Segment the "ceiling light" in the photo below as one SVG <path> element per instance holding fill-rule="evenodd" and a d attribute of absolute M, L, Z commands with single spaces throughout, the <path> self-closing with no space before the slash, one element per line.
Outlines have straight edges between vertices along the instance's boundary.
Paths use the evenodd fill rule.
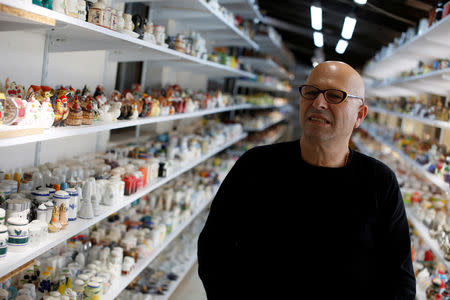
<path fill-rule="evenodd" d="M 348 42 L 345 40 L 340 39 L 337 44 L 335 50 L 337 53 L 342 54 L 344 53 L 348 45 Z"/>
<path fill-rule="evenodd" d="M 343 38 L 347 39 L 351 39 L 356 23 L 356 19 L 351 17 L 346 16 L 344 22 L 344 23 L 341 34 Z"/>
<path fill-rule="evenodd" d="M 321 30 L 322 28 L 322 10 L 320 7 L 316 6 L 312 6 L 310 7 L 311 15 L 311 25 L 313 29 L 317 30 Z"/>
<path fill-rule="evenodd" d="M 314 40 L 314 42 L 315 46 L 321 48 L 319 47 L 323 47 L 323 42 L 324 44 L 323 38 L 323 34 L 320 32 L 314 32 L 313 36 Z"/>
<path fill-rule="evenodd" d="M 319 64 L 318 62 L 314 61 L 312 64 L 314 68 Z"/>
<path fill-rule="evenodd" d="M 354 2 L 358 4 L 363 5 L 367 3 L 367 0 L 354 0 Z"/>

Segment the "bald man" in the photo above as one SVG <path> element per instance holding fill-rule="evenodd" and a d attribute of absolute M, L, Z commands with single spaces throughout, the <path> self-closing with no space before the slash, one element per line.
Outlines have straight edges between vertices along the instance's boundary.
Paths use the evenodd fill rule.
<path fill-rule="evenodd" d="M 300 123 L 303 131 L 300 140 L 253 148 L 245 153 L 236 163 L 222 184 L 212 204 L 209 215 L 198 242 L 199 274 L 209 299 L 415 299 L 415 279 L 412 266 L 408 223 L 395 173 L 380 161 L 349 149 L 349 142 L 353 129 L 358 127 L 367 115 L 367 107 L 364 103 L 364 83 L 358 72 L 344 62 L 328 61 L 315 66 L 304 85 L 300 86 Z"/>

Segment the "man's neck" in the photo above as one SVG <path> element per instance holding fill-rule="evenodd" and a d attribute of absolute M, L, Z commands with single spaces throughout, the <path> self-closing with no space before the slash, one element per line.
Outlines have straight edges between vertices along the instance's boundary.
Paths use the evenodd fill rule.
<path fill-rule="evenodd" d="M 312 143 L 312 142 L 303 137 L 300 140 L 301 156 L 304 161 L 311 165 L 325 167 L 329 167 L 333 168 L 345 166 L 347 162 L 349 153 L 348 143 L 336 144 L 331 145 L 331 144 Z"/>

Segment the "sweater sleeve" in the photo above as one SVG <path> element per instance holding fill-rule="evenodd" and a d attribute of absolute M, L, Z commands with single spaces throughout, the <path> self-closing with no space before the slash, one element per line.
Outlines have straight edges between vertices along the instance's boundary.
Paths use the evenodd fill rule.
<path fill-rule="evenodd" d="M 383 213 L 383 219 L 385 224 L 383 233 L 384 237 L 383 241 L 382 250 L 383 255 L 382 259 L 385 263 L 382 272 L 386 277 L 386 282 L 390 287 L 389 294 L 393 296 L 385 299 L 411 299 L 415 299 L 416 287 L 411 255 L 411 245 L 409 233 L 409 227 L 405 209 L 402 197 L 395 174 L 392 172 L 388 178 L 390 182 L 387 189 L 386 198 L 382 209 Z"/>
<path fill-rule="evenodd" d="M 238 244 L 238 230 L 237 226 L 246 192 L 248 188 L 247 182 L 248 178 L 246 174 L 249 169 L 248 156 L 249 156 L 247 151 L 235 164 L 222 183 L 212 203 L 210 211 L 205 225 L 199 237 L 198 244 L 198 272 L 204 286 L 208 299 L 232 299 L 232 287 L 239 282 L 237 278 L 239 272 L 236 267 Z"/>

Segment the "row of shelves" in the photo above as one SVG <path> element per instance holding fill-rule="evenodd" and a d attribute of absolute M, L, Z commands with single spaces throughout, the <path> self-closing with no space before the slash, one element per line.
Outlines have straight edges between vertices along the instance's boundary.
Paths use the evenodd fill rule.
<path fill-rule="evenodd" d="M 270 58 L 248 57 L 239 57 L 240 63 L 251 65 L 252 69 L 261 73 L 272 75 L 284 80 L 294 80 L 294 75 L 285 69 Z"/>
<path fill-rule="evenodd" d="M 430 71 L 424 74 L 401 78 L 389 78 L 385 80 L 376 82 L 367 88 L 367 94 L 381 97 L 404 96 L 413 96 L 422 93 L 430 93 L 443 96 L 447 96 L 450 92 L 449 79 L 450 81 L 450 67 L 438 70 Z"/>
<path fill-rule="evenodd" d="M 427 125 L 444 129 L 450 129 L 450 122 L 438 120 L 429 119 L 403 113 L 396 112 L 392 111 L 382 108 L 371 106 L 369 106 L 369 111 L 371 111 L 384 114 L 391 115 L 404 119 L 408 119 L 423 123 Z"/>
<path fill-rule="evenodd" d="M 387 78 L 397 76 L 400 72 L 412 69 L 417 66 L 418 62 L 438 58 L 443 58 L 447 57 L 450 50 L 450 43 L 448 39 L 448 33 L 450 29 L 450 16 L 447 16 L 427 29 L 424 33 L 417 35 L 397 48 L 388 49 L 387 54 L 377 60 L 372 60 L 365 68 L 363 73 L 371 77 L 378 78 Z"/>
<path fill-rule="evenodd" d="M 148 257 L 143 259 L 138 260 L 133 270 L 129 274 L 125 276 L 121 276 L 114 284 L 110 289 L 106 295 L 104 295 L 105 299 L 114 299 L 146 268 L 166 247 L 195 219 L 196 219 L 201 212 L 212 202 L 213 197 L 208 201 L 201 206 L 185 223 L 181 225 L 174 231 L 170 234 L 160 246 L 153 250 L 152 254 Z M 168 299 L 171 293 L 166 293 L 163 299 Z M 184 276 L 180 276 L 179 280 L 180 279 Z M 194 262 L 195 264 L 196 256 Z M 172 293 L 174 290 L 172 288 Z"/>
<path fill-rule="evenodd" d="M 239 141 L 245 138 L 248 134 L 244 134 L 233 140 L 230 141 L 206 155 L 176 170 L 167 177 L 158 179 L 158 181 L 153 184 L 147 186 L 132 195 L 123 197 L 123 201 L 113 206 L 101 206 L 101 212 L 98 216 L 91 219 L 81 219 L 79 218 L 75 221 L 70 223 L 64 231 L 50 234 L 44 243 L 42 243 L 37 247 L 21 252 L 15 253 L 15 256 L 10 256 L 2 264 L 2 268 L 0 268 L 0 277 L 17 268 L 24 264 L 24 263 L 37 257 L 55 246 L 76 235 L 105 218 L 130 204 L 143 196 L 160 187 L 166 183 L 191 169 Z"/>
<path fill-rule="evenodd" d="M 431 238 L 426 227 L 418 220 L 412 211 L 411 207 L 406 207 L 406 213 L 410 221 L 419 235 L 425 242 L 429 246 L 432 251 L 438 258 L 446 267 L 448 270 L 450 267 L 450 262 L 445 259 L 445 257 L 436 240 Z M 442 182 L 435 176 L 429 173 L 424 169 L 399 150 L 392 145 L 381 138 L 371 130 L 367 128 L 363 128 L 375 139 L 383 145 L 389 148 L 393 152 L 400 156 L 400 158 L 407 162 L 411 166 L 420 174 L 422 175 L 438 186 L 446 191 L 450 190 L 449 188 L 442 185 L 445 184 L 448 186 L 446 183 Z M 361 142 L 353 137 L 352 141 L 362 152 L 370 154 L 370 150 Z"/>
<path fill-rule="evenodd" d="M 271 122 L 259 128 L 244 128 L 245 131 L 250 132 L 260 132 L 265 130 L 273 126 L 286 120 L 286 118 L 282 117 L 281 118 L 274 120 Z"/>
<path fill-rule="evenodd" d="M 30 30 L 47 34 L 47 38 L 50 39 L 48 51 L 53 52 L 87 51 L 100 50 L 109 50 L 108 60 L 118 62 L 147 61 L 156 66 L 169 66 L 176 65 L 177 69 L 195 72 L 201 72 L 212 78 L 217 77 L 242 77 L 255 78 L 254 74 L 214 62 L 192 56 L 140 39 L 77 19 L 45 8 L 20 1 L 8 0 L 0 0 L 0 25 L 1 31 L 19 31 Z M 203 13 L 215 17 L 209 22 L 224 24 L 215 11 L 203 0 L 185 1 L 194 7 L 198 7 Z M 258 45 L 233 25 L 227 23 L 230 32 L 234 33 L 241 40 L 245 41 L 249 45 L 257 49 Z M 219 38 L 224 44 L 229 46 L 235 43 L 228 40 Z"/>
<path fill-rule="evenodd" d="M 139 118 L 135 120 L 118 120 L 114 122 L 103 122 L 99 121 L 92 125 L 71 126 L 63 127 L 54 127 L 47 129 L 42 133 L 32 135 L 15 137 L 0 139 L 0 147 L 19 145 L 33 142 L 37 142 L 74 136 L 95 133 L 115 129 L 150 124 L 169 121 L 199 117 L 207 115 L 230 111 L 251 109 L 274 108 L 278 106 L 269 106 L 261 107 L 249 104 L 243 104 L 219 108 L 196 111 L 197 112 L 178 114 L 167 116 L 161 116 L 150 118 Z M 10 129 L 21 129 L 10 126 Z M 0 131 L 5 130 L 0 127 Z"/>
<path fill-rule="evenodd" d="M 260 90 L 278 92 L 287 92 L 285 93 L 291 92 L 291 88 L 287 87 L 283 85 L 270 83 L 261 82 L 246 80 L 237 80 L 235 84 L 238 87 L 248 88 L 252 88 Z"/>

